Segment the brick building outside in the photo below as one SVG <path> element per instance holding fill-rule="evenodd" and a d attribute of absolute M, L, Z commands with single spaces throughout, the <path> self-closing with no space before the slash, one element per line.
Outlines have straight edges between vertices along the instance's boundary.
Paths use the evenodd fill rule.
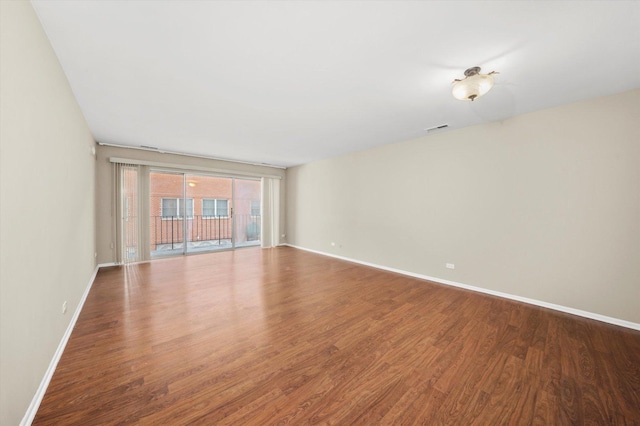
<path fill-rule="evenodd" d="M 150 177 L 150 235 L 151 251 L 157 254 L 163 251 L 182 248 L 184 241 L 184 221 L 186 220 L 186 237 L 189 249 L 213 249 L 231 246 L 231 239 L 234 235 L 236 245 L 258 245 L 260 238 L 260 214 L 261 182 L 257 180 L 224 178 L 198 175 L 186 175 L 186 186 L 182 174 L 151 172 Z M 186 204 L 183 198 L 183 189 L 186 193 Z M 235 233 L 232 229 L 235 220 Z"/>

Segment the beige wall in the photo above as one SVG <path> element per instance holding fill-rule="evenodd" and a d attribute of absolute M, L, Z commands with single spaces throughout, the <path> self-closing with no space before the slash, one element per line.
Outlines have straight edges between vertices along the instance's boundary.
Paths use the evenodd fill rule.
<path fill-rule="evenodd" d="M 640 323 L 640 89 L 620 94 L 540 111 L 497 122 L 447 132 L 289 169 L 287 173 L 287 241 L 294 245 L 434 277 Z M 445 269 L 446 262 L 455 263 L 455 270 Z"/>
<path fill-rule="evenodd" d="M 112 157 L 123 158 L 141 161 L 170 164 L 183 168 L 193 167 L 214 170 L 221 170 L 220 175 L 228 175 L 232 173 L 239 175 L 246 174 L 257 175 L 281 176 L 281 207 L 280 230 L 284 229 L 285 201 L 284 193 L 285 185 L 285 170 L 277 168 L 201 158 L 142 150 L 109 146 L 99 146 L 97 152 L 97 241 L 98 263 L 111 263 L 116 261 L 114 218 L 115 211 L 114 202 L 114 183 L 113 166 L 108 159 Z"/>
<path fill-rule="evenodd" d="M 0 255 L 0 425 L 16 425 L 22 419 L 50 363 L 95 268 L 95 159 L 91 152 L 94 142 L 62 70 L 30 3 L 1 1 L 0 10 Z M 61 310 L 63 301 L 68 301 L 68 312 L 63 315 Z"/>

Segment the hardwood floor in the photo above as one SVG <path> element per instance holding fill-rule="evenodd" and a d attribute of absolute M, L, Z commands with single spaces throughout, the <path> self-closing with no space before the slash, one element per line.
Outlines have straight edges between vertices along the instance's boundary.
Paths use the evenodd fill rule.
<path fill-rule="evenodd" d="M 100 270 L 35 419 L 34 425 L 171 424 L 237 425 L 294 424 L 483 424 L 640 424 L 640 332 L 511 301 L 419 280 L 293 249 L 292 248 L 242 250 L 154 261 L 150 263 Z"/>

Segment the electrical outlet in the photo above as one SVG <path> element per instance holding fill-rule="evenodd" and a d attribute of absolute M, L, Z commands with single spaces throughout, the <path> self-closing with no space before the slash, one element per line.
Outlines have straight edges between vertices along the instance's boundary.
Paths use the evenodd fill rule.
<path fill-rule="evenodd" d="M 62 314 L 65 314 L 67 311 L 67 301 L 64 301 L 62 305 Z"/>
<path fill-rule="evenodd" d="M 446 263 L 446 268 L 451 269 L 455 269 L 455 265 L 452 263 Z"/>

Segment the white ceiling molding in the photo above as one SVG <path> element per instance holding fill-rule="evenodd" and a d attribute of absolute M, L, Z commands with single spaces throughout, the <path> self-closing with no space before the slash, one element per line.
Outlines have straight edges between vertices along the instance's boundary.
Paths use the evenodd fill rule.
<path fill-rule="evenodd" d="M 236 171 L 219 168 L 188 165 L 183 164 L 159 162 L 146 160 L 133 159 L 118 157 L 110 157 L 108 162 L 112 163 L 138 165 L 147 166 L 158 169 L 179 171 L 200 172 L 227 177 L 246 177 L 265 178 L 282 179 L 282 176 L 261 173 L 257 173 L 241 171 Z"/>
<path fill-rule="evenodd" d="M 286 167 L 264 163 L 256 163 L 248 161 L 234 160 L 203 155 L 199 155 L 160 149 L 152 146 L 143 146 L 137 147 L 118 144 L 111 144 L 98 142 L 99 145 L 106 146 L 138 150 L 156 152 L 163 154 L 180 155 L 189 157 L 228 162 L 242 164 L 281 169 L 286 169 Z"/>

